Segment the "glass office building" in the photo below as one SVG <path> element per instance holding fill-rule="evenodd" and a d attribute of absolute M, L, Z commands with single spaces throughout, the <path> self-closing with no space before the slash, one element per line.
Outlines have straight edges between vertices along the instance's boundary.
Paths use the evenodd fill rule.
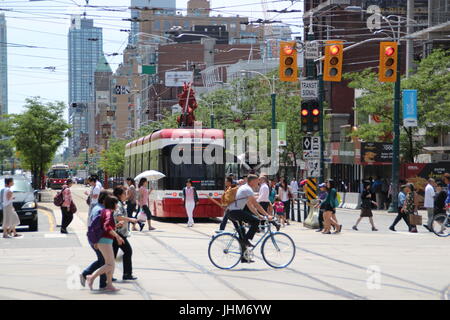
<path fill-rule="evenodd" d="M 0 115 L 8 113 L 8 93 L 7 60 L 7 36 L 6 21 L 4 13 L 0 13 Z"/>
<path fill-rule="evenodd" d="M 69 150 L 72 155 L 77 155 L 83 149 L 88 147 L 89 139 L 89 135 L 94 127 L 94 123 L 90 123 L 91 115 L 94 111 L 95 105 L 95 99 L 94 74 L 99 60 L 103 55 L 103 49 L 102 28 L 94 27 L 92 19 L 81 18 L 81 16 L 72 16 L 68 39 L 69 69 L 69 122 L 72 126 L 72 135 L 69 139 Z"/>

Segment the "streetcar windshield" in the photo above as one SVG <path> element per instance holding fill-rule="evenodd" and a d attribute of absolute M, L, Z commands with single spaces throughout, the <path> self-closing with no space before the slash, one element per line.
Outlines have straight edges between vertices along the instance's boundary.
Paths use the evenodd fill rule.
<path fill-rule="evenodd" d="M 54 169 L 50 171 L 48 175 L 49 178 L 60 179 L 65 179 L 69 178 L 69 171 L 65 169 Z"/>
<path fill-rule="evenodd" d="M 187 150 L 186 146 L 180 145 L 172 146 L 174 145 L 163 148 L 162 155 L 162 172 L 167 176 L 160 181 L 161 187 L 167 190 L 179 190 L 183 188 L 187 179 L 189 178 L 193 181 L 193 185 L 199 190 L 220 190 L 224 188 L 225 164 L 214 164 L 210 165 L 203 162 L 202 164 L 175 164 L 172 160 L 171 155 L 174 147 Z M 223 152 L 223 147 L 217 147 L 215 152 Z M 192 153 L 191 162 L 194 162 L 194 151 L 192 147 Z M 201 149 L 206 147 L 205 144 Z"/>

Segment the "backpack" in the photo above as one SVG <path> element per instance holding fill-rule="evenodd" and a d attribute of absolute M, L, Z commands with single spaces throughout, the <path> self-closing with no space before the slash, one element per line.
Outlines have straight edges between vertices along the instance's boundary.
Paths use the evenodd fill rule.
<path fill-rule="evenodd" d="M 236 187 L 228 189 L 224 194 L 222 200 L 223 205 L 229 206 L 231 203 L 235 201 L 238 188 L 239 188 L 237 185 Z"/>
<path fill-rule="evenodd" d="M 55 206 L 60 207 L 63 205 L 64 201 L 63 191 L 66 189 L 62 189 L 60 192 L 59 191 L 55 197 L 54 196 L 53 202 Z"/>
<path fill-rule="evenodd" d="M 91 222 L 88 227 L 87 235 L 89 243 L 93 245 L 99 242 L 103 235 L 104 231 L 102 218 L 102 214 L 98 214 Z"/>

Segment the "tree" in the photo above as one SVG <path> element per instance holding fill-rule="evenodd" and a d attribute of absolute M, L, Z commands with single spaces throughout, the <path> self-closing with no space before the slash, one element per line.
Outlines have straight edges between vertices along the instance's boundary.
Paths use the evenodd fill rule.
<path fill-rule="evenodd" d="M 15 147 L 24 166 L 32 171 L 33 179 L 33 186 L 36 188 L 41 188 L 44 175 L 52 161 L 58 149 L 69 134 L 70 127 L 63 118 L 65 106 L 63 102 L 59 102 L 43 104 L 38 97 L 26 98 L 25 112 L 17 115 L 12 115 L 13 137 L 13 142 Z"/>
<path fill-rule="evenodd" d="M 11 138 L 11 134 L 12 130 L 11 123 L 10 119 L 9 119 L 5 117 L 4 118 L 0 118 L 0 167 L 2 167 L 3 163 L 4 160 L 12 157 L 13 155 L 13 146 Z"/>
<path fill-rule="evenodd" d="M 115 176 L 120 176 L 124 173 L 124 169 L 125 157 L 124 159 L 125 151 L 125 147 L 128 141 L 124 140 L 110 140 L 108 149 L 104 150 L 101 154 L 100 161 L 100 168 L 106 172 L 110 175 Z"/>
<path fill-rule="evenodd" d="M 446 51 L 436 50 L 419 63 L 416 73 L 409 77 L 401 79 L 401 89 L 418 89 L 418 127 L 418 128 L 410 128 L 403 127 L 400 141 L 402 157 L 407 161 L 414 162 L 414 158 L 422 152 L 423 141 L 417 139 L 417 132 L 419 127 L 426 128 L 426 136 L 434 136 L 450 130 L 450 86 L 450 74 L 448 70 L 450 66 L 450 56 Z M 347 74 L 343 77 L 351 80 L 349 87 L 363 90 L 362 96 L 357 99 L 356 109 L 358 116 L 358 130 L 352 134 L 363 140 L 371 142 L 391 142 L 393 126 L 393 83 L 380 83 L 377 78 L 377 74 L 369 69 L 360 72 Z M 378 121 L 369 123 L 367 119 L 375 115 Z"/>

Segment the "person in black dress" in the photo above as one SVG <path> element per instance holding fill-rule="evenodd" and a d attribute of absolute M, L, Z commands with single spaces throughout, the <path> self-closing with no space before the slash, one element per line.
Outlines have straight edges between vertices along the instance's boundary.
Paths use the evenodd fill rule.
<path fill-rule="evenodd" d="M 372 227 L 372 231 L 378 231 L 375 226 L 373 220 L 373 216 L 371 207 L 373 203 L 374 204 L 376 205 L 376 201 L 372 201 L 371 186 L 369 183 L 366 183 L 363 191 L 361 194 L 361 198 L 362 202 L 361 207 L 361 212 L 360 216 L 353 227 L 352 228 L 353 230 L 358 231 L 357 227 L 360 222 L 364 217 L 368 217 L 371 225 Z"/>

